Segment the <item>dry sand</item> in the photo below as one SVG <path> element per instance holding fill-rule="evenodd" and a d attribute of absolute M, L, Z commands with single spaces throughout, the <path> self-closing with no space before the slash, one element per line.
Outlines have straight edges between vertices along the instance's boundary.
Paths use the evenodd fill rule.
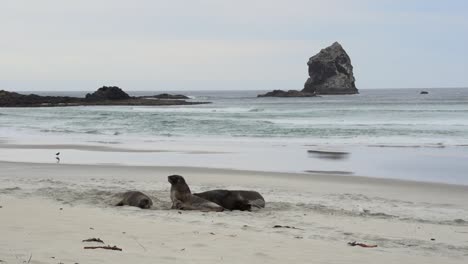
<path fill-rule="evenodd" d="M 468 256 L 468 187 L 462 186 L 343 176 L 296 174 L 179 167 L 139 167 L 111 165 L 72 165 L 0 162 L 0 262 L 15 263 L 263 263 L 466 263 Z M 261 191 L 267 201 L 267 209 L 251 212 L 235 212 L 209 213 L 169 210 L 169 184 L 166 177 L 171 174 L 182 174 L 195 192 L 215 188 L 248 189 Z M 141 190 L 153 198 L 154 208 L 147 210 L 129 207 L 113 207 L 119 193 L 131 189 Z M 108 245 L 121 247 L 123 252 L 99 249 L 85 250 L 84 246 L 100 245 L 81 241 L 93 237 L 100 238 Z M 350 241 L 378 244 L 378 248 L 364 248 L 347 246 Z M 298 229 L 272 228 L 276 225 L 287 225 Z"/>

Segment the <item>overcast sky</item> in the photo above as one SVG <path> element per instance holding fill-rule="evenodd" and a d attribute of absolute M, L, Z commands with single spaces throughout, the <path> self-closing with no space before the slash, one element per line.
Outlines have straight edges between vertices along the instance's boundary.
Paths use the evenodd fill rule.
<path fill-rule="evenodd" d="M 307 59 L 335 41 L 339 41 L 351 56 L 358 88 L 468 87 L 468 1 L 464 0 L 252 0 L 175 0 L 169 1 L 139 0 L 0 0 L 0 89 L 15 90 L 92 90 L 103 85 L 117 85 L 127 90 L 216 89 L 301 89 L 307 77 Z"/>

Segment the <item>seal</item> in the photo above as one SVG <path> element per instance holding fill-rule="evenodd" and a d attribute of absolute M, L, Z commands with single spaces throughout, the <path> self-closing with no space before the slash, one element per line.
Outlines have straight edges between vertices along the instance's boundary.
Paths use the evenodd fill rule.
<path fill-rule="evenodd" d="M 121 202 L 117 203 L 116 206 L 123 206 L 125 205 L 138 207 L 142 209 L 148 209 L 153 205 L 152 201 L 148 196 L 141 192 L 137 191 L 130 191 L 123 194 L 123 198 Z"/>
<path fill-rule="evenodd" d="M 170 198 L 171 196 L 172 205 L 171 209 L 190 210 L 210 211 L 214 211 L 219 212 L 224 211 L 223 207 L 217 204 L 199 197 L 192 195 L 191 191 L 185 180 L 182 176 L 178 175 L 168 175 L 168 180 L 171 185 Z"/>
<path fill-rule="evenodd" d="M 224 208 L 229 210 L 233 210 L 250 211 L 252 207 L 257 208 L 265 208 L 265 201 L 261 194 L 255 191 L 235 190 L 220 190 L 213 190 L 200 193 L 195 193 L 194 195 L 212 202 L 216 203 Z"/>

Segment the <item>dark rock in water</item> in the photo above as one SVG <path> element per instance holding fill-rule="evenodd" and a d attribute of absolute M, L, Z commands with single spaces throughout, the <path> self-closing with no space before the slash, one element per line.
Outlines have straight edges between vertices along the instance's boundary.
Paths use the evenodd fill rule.
<path fill-rule="evenodd" d="M 26 95 L 2 90 L 0 92 L 0 107 L 48 107 L 69 106 L 92 105 L 145 105 L 149 106 L 154 105 L 154 106 L 175 105 L 184 105 L 205 104 L 210 102 L 190 102 L 183 100 L 153 100 L 140 97 L 131 97 L 126 93 L 117 87 L 102 87 L 95 92 L 86 95 L 86 98 L 71 97 L 63 96 L 41 96 L 33 94 Z"/>
<path fill-rule="evenodd" d="M 38 106 L 61 105 L 76 103 L 77 102 L 76 98 L 71 97 L 53 96 L 41 96 L 34 94 L 25 95 L 14 92 L 10 92 L 2 90 L 0 92 L 0 107 L 19 107 Z"/>
<path fill-rule="evenodd" d="M 178 94 L 173 95 L 171 94 L 164 93 L 162 94 L 151 96 L 145 96 L 141 98 L 151 98 L 162 99 L 175 100 L 186 99 L 190 99 L 190 98 L 184 95 Z"/>
<path fill-rule="evenodd" d="M 284 91 L 282 90 L 274 90 L 274 91 L 259 95 L 256 97 L 312 97 L 317 95 L 314 93 L 303 92 L 295 90 Z"/>
<path fill-rule="evenodd" d="M 121 100 L 130 99 L 130 96 L 121 89 L 119 87 L 113 86 L 104 86 L 100 88 L 95 92 L 91 94 L 91 93 L 86 94 L 85 100 L 90 101 L 114 100 Z"/>
<path fill-rule="evenodd" d="M 355 85 L 355 79 L 353 73 L 353 67 L 351 64 L 351 59 L 341 45 L 337 41 L 334 44 L 322 50 L 316 55 L 310 58 L 308 62 L 308 69 L 309 77 L 306 82 L 302 91 L 293 91 L 295 90 L 285 91 L 277 90 L 262 95 L 258 95 L 258 97 L 310 97 L 322 94 L 357 94 L 358 90 Z"/>
<path fill-rule="evenodd" d="M 353 67 L 351 63 L 351 59 L 341 45 L 337 41 L 334 44 L 322 50 L 316 55 L 310 58 L 308 62 L 308 72 L 310 77 L 307 80 L 302 91 L 303 92 L 322 94 L 355 94 L 359 92 L 355 85 L 355 79 L 353 73 Z"/>
<path fill-rule="evenodd" d="M 422 95 L 429 94 L 429 92 L 425 91 L 421 91 L 420 94 Z"/>

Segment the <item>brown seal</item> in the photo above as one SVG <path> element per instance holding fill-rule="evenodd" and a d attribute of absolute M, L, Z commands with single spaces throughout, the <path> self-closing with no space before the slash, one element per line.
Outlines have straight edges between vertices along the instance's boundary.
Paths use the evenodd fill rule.
<path fill-rule="evenodd" d="M 199 193 L 195 193 L 194 195 L 212 202 L 216 203 L 224 208 L 229 210 L 233 210 L 250 211 L 252 207 L 257 208 L 265 208 L 265 201 L 261 194 L 255 191 L 233 190 L 212 190 L 207 192 Z"/>
<path fill-rule="evenodd" d="M 212 211 L 222 212 L 224 208 L 214 203 L 204 199 L 197 196 L 192 195 L 189 187 L 182 176 L 178 175 L 172 175 L 168 176 L 168 180 L 171 185 L 171 195 L 172 205 L 171 209 L 189 210 Z"/>
<path fill-rule="evenodd" d="M 152 201 L 148 196 L 141 192 L 137 191 L 130 191 L 123 194 L 123 198 L 121 202 L 115 205 L 118 206 L 123 206 L 125 205 L 138 207 L 142 209 L 148 209 L 153 205 Z"/>

